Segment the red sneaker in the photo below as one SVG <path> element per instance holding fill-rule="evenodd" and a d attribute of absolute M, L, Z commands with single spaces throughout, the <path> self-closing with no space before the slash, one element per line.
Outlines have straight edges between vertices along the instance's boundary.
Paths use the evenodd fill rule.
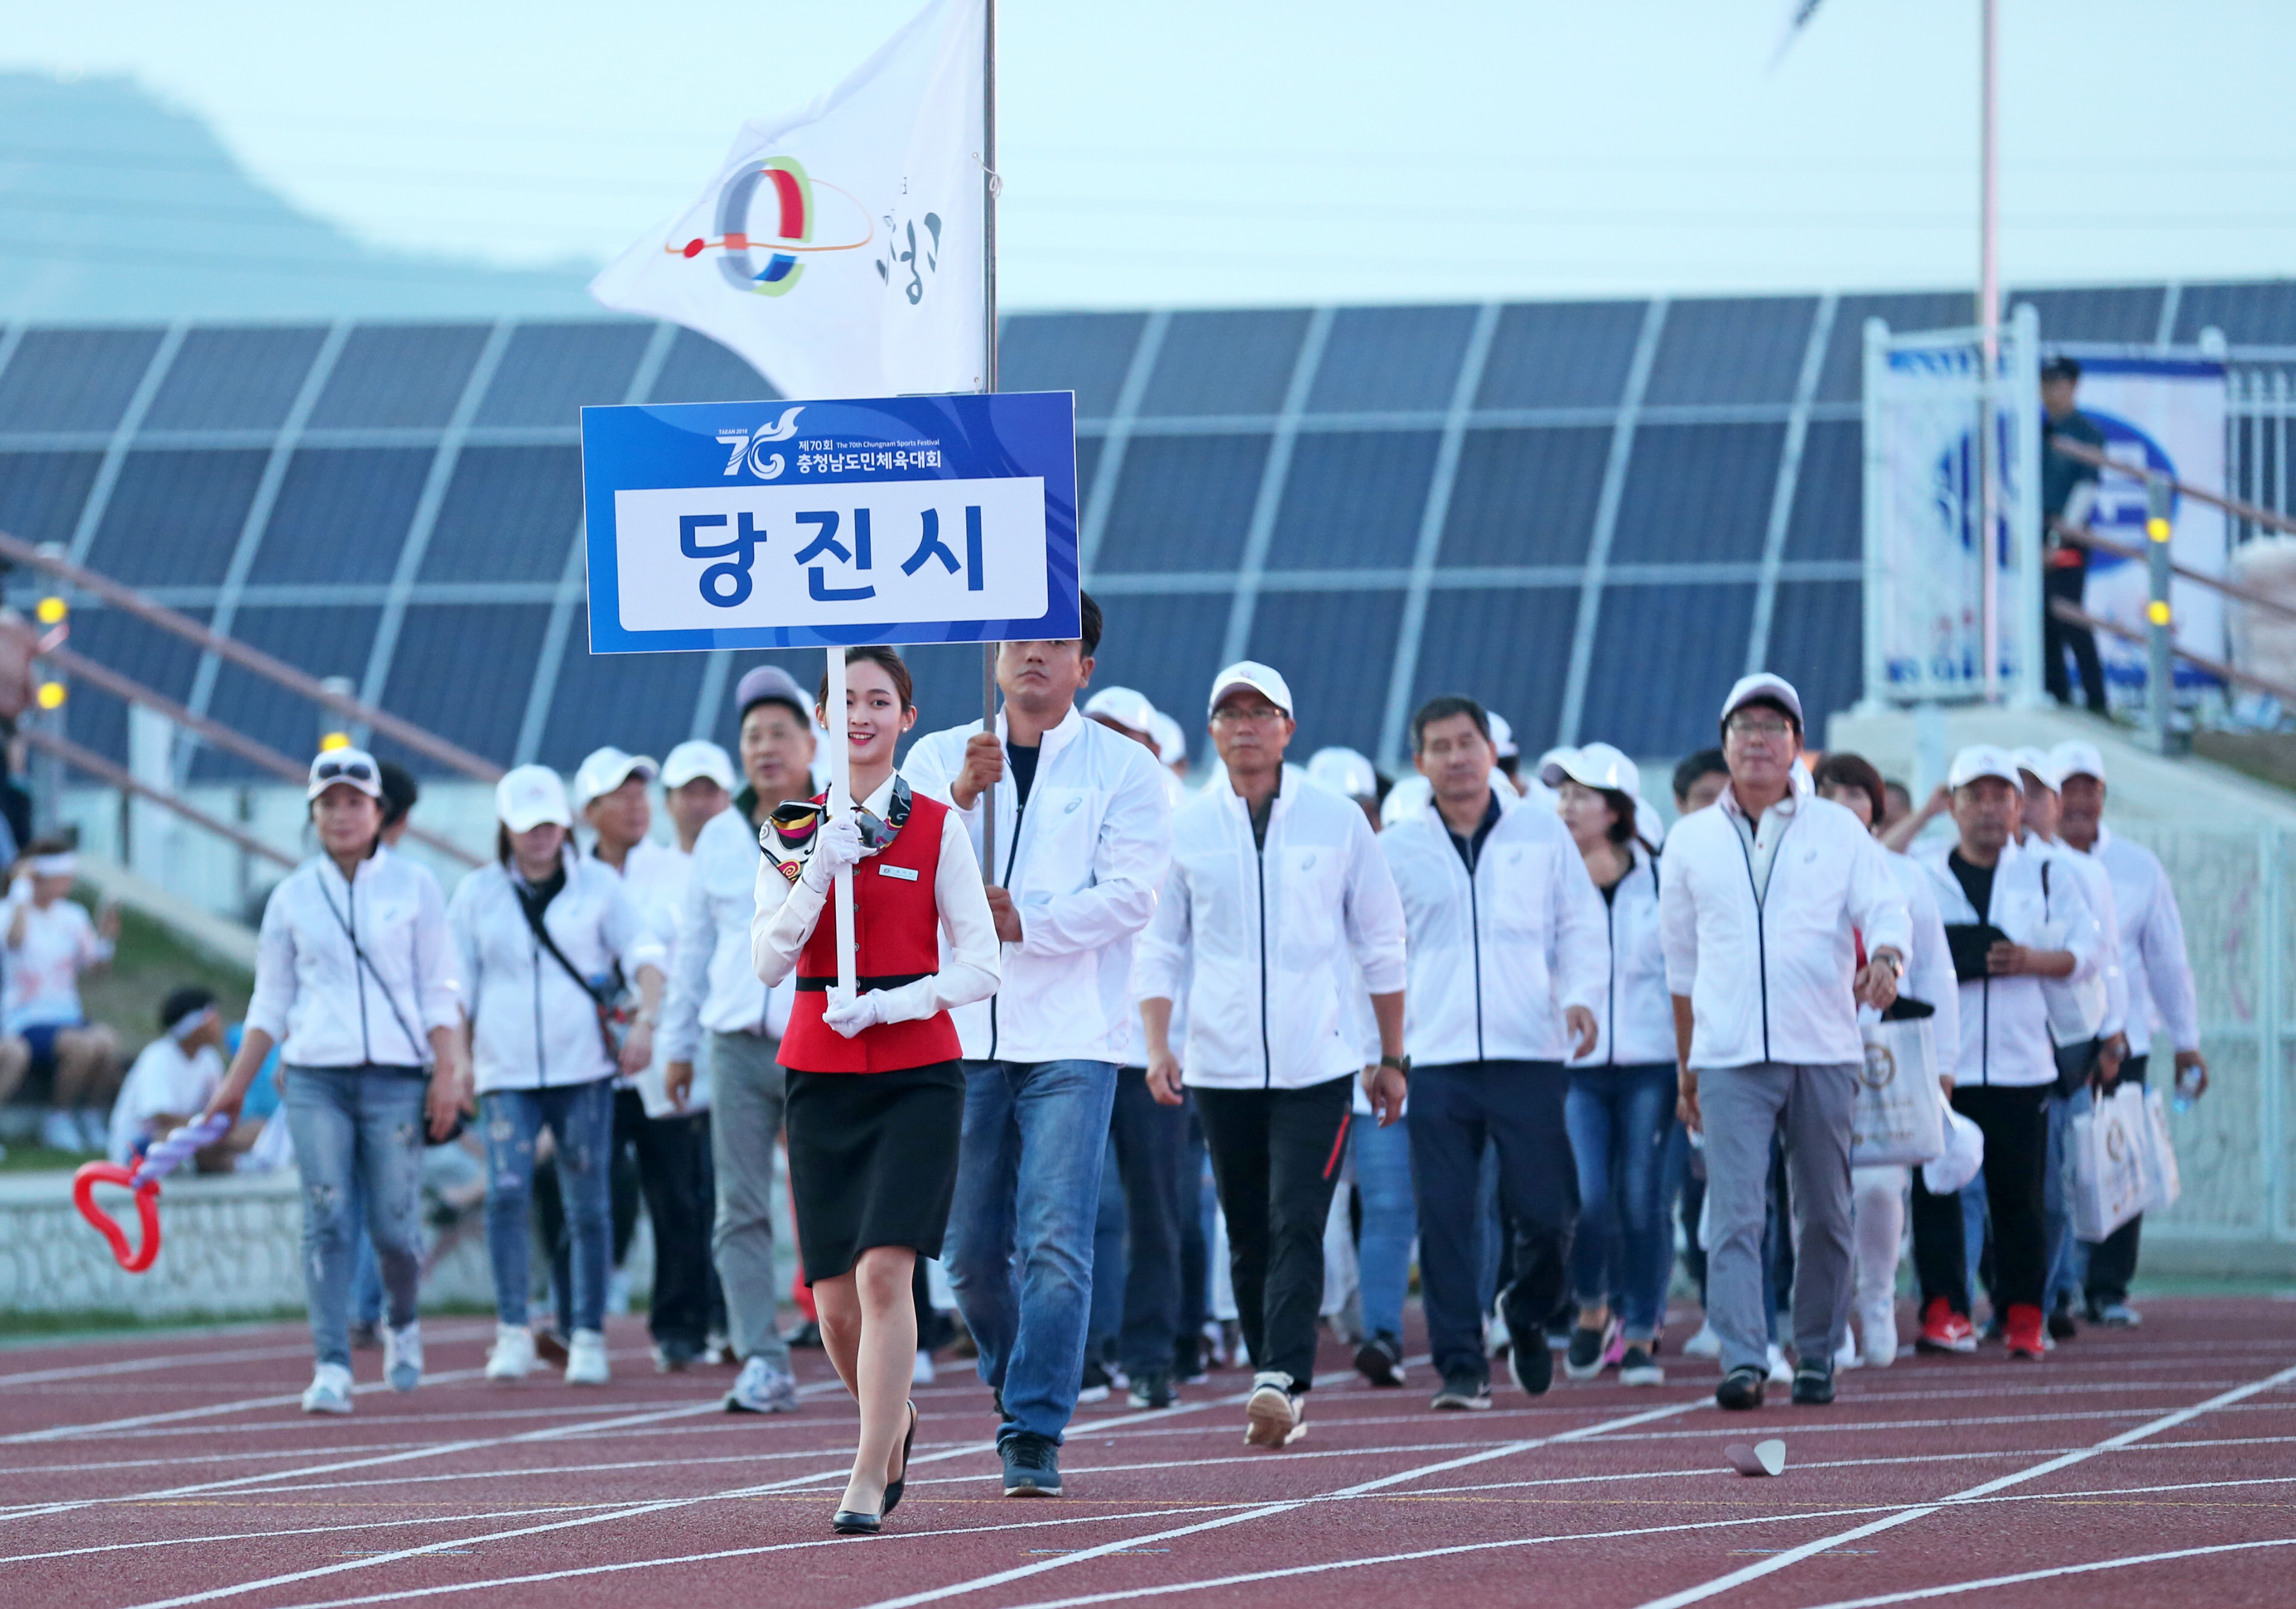
<path fill-rule="evenodd" d="M 1971 1353 L 1976 1350 L 1976 1337 L 1969 1318 L 1953 1311 L 1947 1298 L 1938 1297 L 1931 1300 L 1925 1309 L 1922 1329 L 1915 1342 L 1918 1351 L 1943 1353 Z"/>
<path fill-rule="evenodd" d="M 2042 1309 L 2036 1304 L 2012 1304 L 2008 1309 L 2005 1327 L 2005 1334 L 2008 1356 L 2013 1359 L 2022 1358 L 2038 1361 L 2044 1357 L 2046 1348 L 2045 1320 Z"/>

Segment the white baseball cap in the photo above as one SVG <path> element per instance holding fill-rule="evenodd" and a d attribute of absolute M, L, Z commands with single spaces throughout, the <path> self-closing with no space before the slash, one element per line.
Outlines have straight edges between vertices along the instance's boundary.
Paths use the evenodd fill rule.
<path fill-rule="evenodd" d="M 1288 685 L 1281 674 L 1269 666 L 1246 660 L 1226 668 L 1215 677 L 1207 712 L 1215 711 L 1224 695 L 1240 687 L 1248 687 L 1259 693 L 1286 715 L 1297 718 Z"/>
<path fill-rule="evenodd" d="M 522 833 L 545 822 L 570 827 L 572 823 L 566 791 L 557 773 L 537 763 L 515 768 L 502 777 L 496 789 L 496 811 L 499 820 L 513 833 Z"/>
<path fill-rule="evenodd" d="M 1095 693 L 1085 704 L 1083 713 L 1088 718 L 1106 718 L 1130 731 L 1154 736 L 1157 710 L 1144 694 L 1128 687 L 1112 686 Z"/>
<path fill-rule="evenodd" d="M 2061 787 L 2062 775 L 2049 754 L 2034 746 L 2027 745 L 2013 750 L 2011 757 L 2020 769 L 2039 780 L 2053 793 Z"/>
<path fill-rule="evenodd" d="M 671 749 L 661 766 L 660 779 L 665 789 L 676 789 L 699 777 L 708 777 L 729 792 L 735 790 L 735 776 L 731 759 L 725 750 L 712 741 L 696 739 L 681 743 Z"/>
<path fill-rule="evenodd" d="M 1176 718 L 1159 710 L 1153 713 L 1151 730 L 1156 740 L 1160 760 L 1168 767 L 1178 764 L 1189 758 L 1187 737 Z"/>
<path fill-rule="evenodd" d="M 649 783 L 660 773 L 660 768 L 650 756 L 633 756 L 610 744 L 594 751 L 581 763 L 574 777 L 573 798 L 586 809 L 587 802 L 623 784 L 635 773 Z"/>
<path fill-rule="evenodd" d="M 1759 700 L 1772 700 L 1784 706 L 1791 714 L 1797 729 L 1804 724 L 1801 702 L 1795 688 L 1783 677 L 1768 672 L 1760 672 L 1742 677 L 1734 685 L 1723 705 L 1718 721 L 1726 727 L 1732 714 L 1743 705 Z"/>
<path fill-rule="evenodd" d="M 1511 726 L 1505 718 L 1495 711 L 1486 710 L 1490 739 L 1494 745 L 1496 758 L 1504 759 L 1520 757 L 1520 748 L 1513 734 Z"/>
<path fill-rule="evenodd" d="M 1576 750 L 1567 750 L 1541 766 L 1539 779 L 1548 786 L 1558 788 L 1566 778 L 1590 788 L 1623 792 L 1632 797 L 1639 797 L 1639 771 L 1635 762 L 1614 746 L 1597 742 Z"/>
<path fill-rule="evenodd" d="M 344 747 L 322 751 L 311 762 L 308 777 L 307 800 L 316 800 L 328 787 L 340 784 L 350 785 L 371 797 L 380 800 L 382 794 L 378 765 L 372 754 L 361 749 Z"/>
<path fill-rule="evenodd" d="M 1360 752 L 1346 747 L 1327 747 L 1314 753 L 1306 768 L 1308 780 L 1352 800 L 1374 799 L 1378 796 L 1378 776 L 1373 762 Z"/>
<path fill-rule="evenodd" d="M 2060 788 L 2063 780 L 2078 776 L 2088 776 L 2102 783 L 2107 781 L 2103 759 L 2100 751 L 2094 745 L 2083 740 L 2072 739 L 2057 743 L 2050 751 L 2050 758 L 2055 766 Z"/>
<path fill-rule="evenodd" d="M 1951 764 L 1947 779 L 1948 788 L 1956 790 L 1983 777 L 1993 777 L 2005 782 L 2021 794 L 2022 785 L 2018 760 L 2008 750 L 1994 744 L 1977 744 L 1965 747 L 1956 753 Z"/>

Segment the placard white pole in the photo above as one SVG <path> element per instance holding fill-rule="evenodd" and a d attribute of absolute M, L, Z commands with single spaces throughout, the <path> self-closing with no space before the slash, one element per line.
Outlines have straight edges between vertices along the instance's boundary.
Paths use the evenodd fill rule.
<path fill-rule="evenodd" d="M 831 646 L 826 651 L 827 694 L 824 710 L 831 743 L 831 779 L 828 798 L 828 817 L 833 820 L 849 815 L 854 808 L 850 792 L 845 653 L 841 646 Z M 849 1001 L 857 992 L 854 906 L 851 868 L 836 873 L 833 891 L 838 963 L 838 998 Z"/>

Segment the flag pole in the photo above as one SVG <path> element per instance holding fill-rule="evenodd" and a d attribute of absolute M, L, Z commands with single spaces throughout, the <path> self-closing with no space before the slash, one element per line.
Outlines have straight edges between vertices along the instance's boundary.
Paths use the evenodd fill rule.
<path fill-rule="evenodd" d="M 984 171 L 984 366 L 981 390 L 993 394 L 998 388 L 998 341 L 996 279 L 996 209 L 1001 180 L 996 169 L 996 0 L 985 0 L 983 76 L 984 113 L 981 157 Z M 998 645 L 993 642 L 983 644 L 983 731 L 994 736 L 996 698 L 996 665 Z M 996 807 L 992 787 L 983 816 L 983 876 L 990 884 L 996 883 Z"/>
<path fill-rule="evenodd" d="M 831 744 L 828 817 L 833 820 L 850 814 L 853 808 L 850 788 L 847 696 L 847 666 L 843 646 L 832 645 L 826 649 L 827 695 L 824 710 Z M 857 990 L 854 897 L 850 866 L 835 873 L 833 891 L 839 1000 L 851 1000 Z"/>

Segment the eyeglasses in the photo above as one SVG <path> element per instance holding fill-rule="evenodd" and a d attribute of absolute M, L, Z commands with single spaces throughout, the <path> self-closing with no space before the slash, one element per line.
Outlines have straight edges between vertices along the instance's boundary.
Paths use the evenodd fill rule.
<path fill-rule="evenodd" d="M 313 768 L 314 780 L 323 783 L 346 779 L 357 783 L 368 783 L 374 780 L 373 768 L 364 760 L 346 761 L 323 759 Z"/>
<path fill-rule="evenodd" d="M 1729 725 L 1731 733 L 1742 737 L 1779 738 L 1787 735 L 1792 729 L 1790 722 L 1775 718 L 1764 719 L 1742 718 L 1734 718 Z"/>
<path fill-rule="evenodd" d="M 1285 713 L 1270 703 L 1247 707 L 1227 705 L 1216 711 L 1211 718 L 1217 723 L 1231 725 L 1244 724 L 1264 724 L 1283 718 Z"/>

